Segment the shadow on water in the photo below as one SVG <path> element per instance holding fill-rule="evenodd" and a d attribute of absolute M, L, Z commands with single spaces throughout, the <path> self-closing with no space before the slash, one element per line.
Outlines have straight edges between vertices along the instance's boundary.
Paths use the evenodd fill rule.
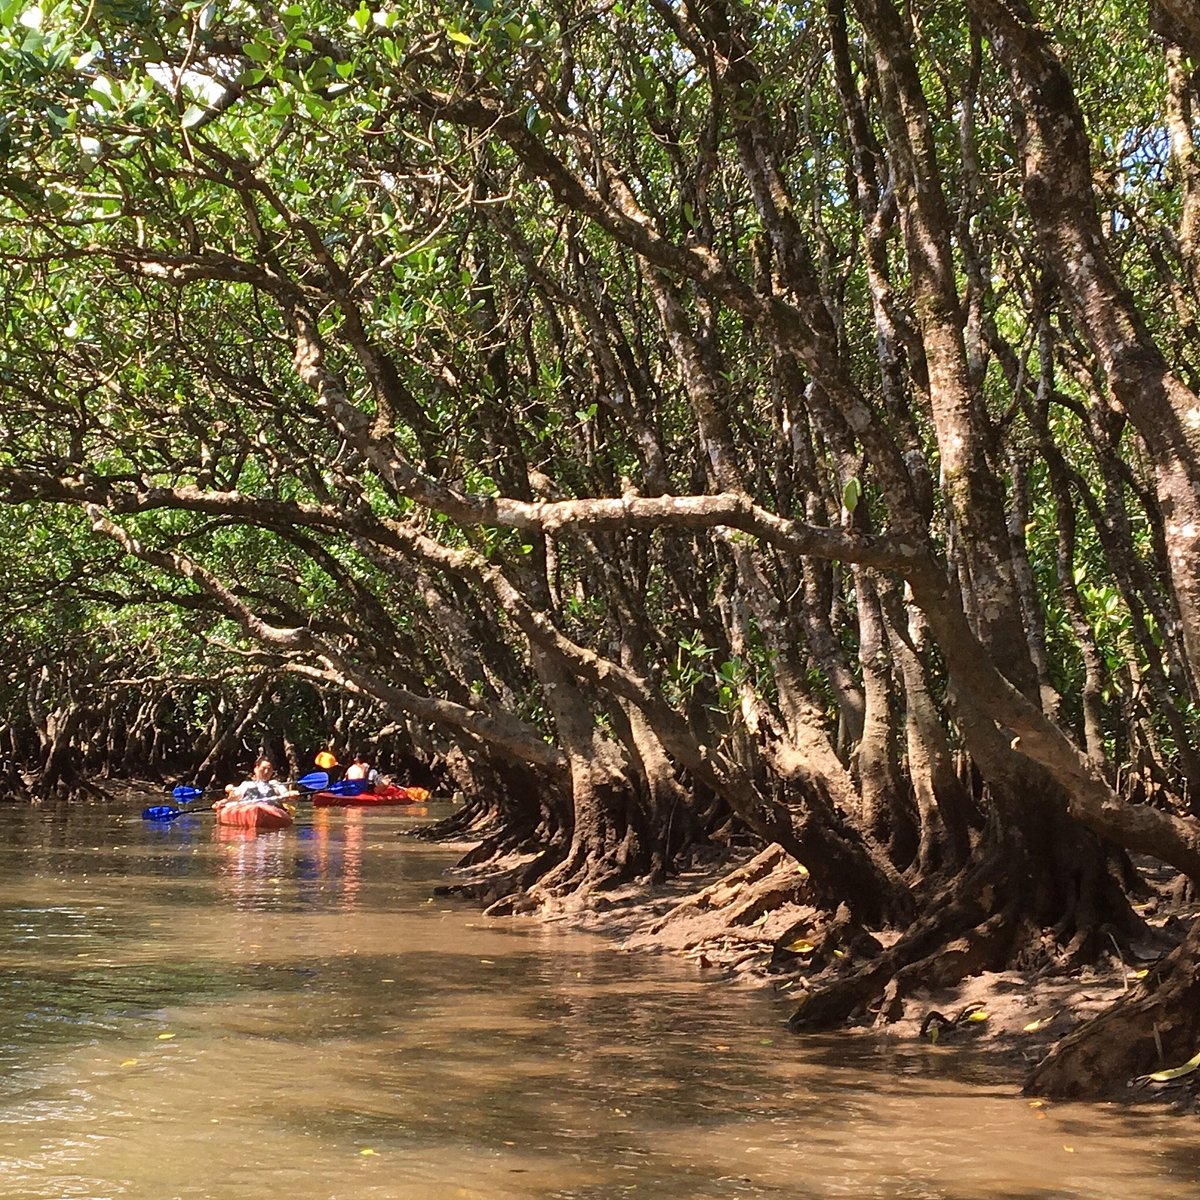
<path fill-rule="evenodd" d="M 1200 1164 L 1191 1129 L 1162 1114 L 1105 1107 L 1033 1106 L 1016 1095 L 1010 1064 L 983 1053 L 854 1037 L 793 1038 L 783 1027 L 791 1003 L 767 992 L 711 983 L 682 961 L 618 953 L 600 938 L 525 921 L 486 922 L 473 907 L 433 896 L 451 853 L 399 835 L 412 822 L 402 814 L 303 810 L 297 828 L 256 837 L 223 830 L 204 814 L 157 826 L 137 820 L 138 804 L 127 811 L 93 808 L 48 821 L 38 813 L 0 813 L 0 1197 L 266 1200 L 273 1197 L 534 1200 L 850 1197 L 943 1200 L 1101 1198 L 1139 1200 L 1194 1191 Z"/>

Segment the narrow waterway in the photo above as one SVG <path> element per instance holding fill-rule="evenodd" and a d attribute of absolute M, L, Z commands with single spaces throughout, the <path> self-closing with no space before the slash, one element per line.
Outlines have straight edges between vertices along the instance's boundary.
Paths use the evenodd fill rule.
<path fill-rule="evenodd" d="M 303 810 L 296 829 L 227 838 L 207 814 L 163 825 L 141 822 L 136 798 L 127 808 L 0 809 L 0 1196 L 7 1200 L 211 1198 L 215 1200 L 599 1200 L 727 1197 L 1148 1200 L 1197 1194 L 1200 1154 L 1193 1120 L 1108 1106 L 1031 1106 L 997 1064 L 934 1046 L 889 1046 L 854 1037 L 795 1040 L 781 1027 L 788 1006 L 768 993 L 710 983 L 686 962 L 620 953 L 600 938 L 519 921 L 486 922 L 473 907 L 432 896 L 452 855 L 399 834 L 422 818 L 398 812 Z"/>

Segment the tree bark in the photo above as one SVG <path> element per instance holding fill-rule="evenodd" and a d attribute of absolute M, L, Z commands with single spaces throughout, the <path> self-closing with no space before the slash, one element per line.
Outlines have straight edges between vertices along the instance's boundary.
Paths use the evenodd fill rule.
<path fill-rule="evenodd" d="M 1200 696 L 1200 467 L 1200 398 L 1171 370 L 1112 263 L 1100 231 L 1093 188 L 1090 148 L 1068 74 L 1024 0 L 969 0 L 1009 75 L 1023 125 L 1017 130 L 1023 155 L 1024 195 L 1049 262 L 1053 264 L 1077 322 L 1102 367 L 1113 394 L 1138 431 L 1153 464 L 1158 501 L 1164 518 L 1169 568 L 1187 653 L 1192 697 Z M 1188 6 L 1175 0 L 1162 5 L 1173 16 L 1187 15 Z"/>
<path fill-rule="evenodd" d="M 1157 964 L 1123 997 L 1104 1013 L 1076 1029 L 1061 1041 L 1030 1075 L 1023 1088 L 1026 1094 L 1061 1099 L 1098 1099 L 1129 1095 L 1129 1088 L 1142 1075 L 1183 1065 L 1200 1050 L 1200 922 L 1194 922 L 1182 945 Z"/>

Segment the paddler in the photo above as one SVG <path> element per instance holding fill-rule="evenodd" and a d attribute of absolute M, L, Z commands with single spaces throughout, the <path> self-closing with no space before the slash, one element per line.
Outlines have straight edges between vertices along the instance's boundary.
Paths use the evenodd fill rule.
<path fill-rule="evenodd" d="M 352 781 L 363 781 L 366 786 L 364 790 L 375 792 L 382 790 L 386 785 L 386 781 L 382 778 L 377 770 L 370 766 L 364 755 L 360 752 L 355 755 L 353 761 L 346 769 L 345 778 Z"/>
<path fill-rule="evenodd" d="M 254 800 L 268 803 L 283 811 L 287 811 L 283 800 L 292 794 L 282 782 L 274 778 L 275 768 L 273 761 L 267 755 L 258 759 L 254 766 L 250 777 L 241 784 L 227 788 L 225 801 L 217 801 L 215 807 L 227 802 L 241 800 Z"/>

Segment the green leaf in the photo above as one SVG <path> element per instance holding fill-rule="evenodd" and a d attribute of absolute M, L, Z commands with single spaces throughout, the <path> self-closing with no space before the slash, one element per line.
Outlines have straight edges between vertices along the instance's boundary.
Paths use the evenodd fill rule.
<path fill-rule="evenodd" d="M 850 477 L 844 486 L 843 493 L 843 502 L 847 512 L 851 513 L 855 511 L 862 496 L 862 486 L 857 477 Z"/>
<path fill-rule="evenodd" d="M 537 104 L 531 104 L 526 111 L 526 127 L 538 137 L 542 137 L 549 130 L 551 123 L 549 117 L 540 111 Z"/>

